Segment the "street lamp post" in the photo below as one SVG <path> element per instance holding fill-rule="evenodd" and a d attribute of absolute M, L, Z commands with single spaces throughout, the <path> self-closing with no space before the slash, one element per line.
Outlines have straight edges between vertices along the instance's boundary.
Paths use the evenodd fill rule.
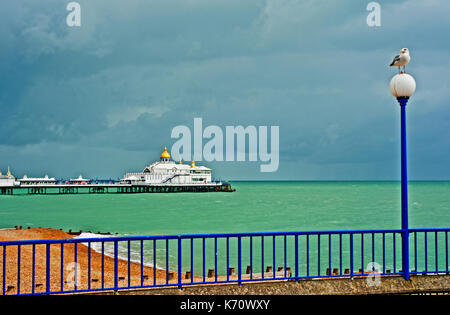
<path fill-rule="evenodd" d="M 409 263 L 409 238 L 408 215 L 408 201 L 407 178 L 407 158 L 406 135 L 406 106 L 410 97 L 411 97 L 417 87 L 414 79 L 411 75 L 404 73 L 400 73 L 393 77 L 390 83 L 391 94 L 396 98 L 400 105 L 401 111 L 401 203 L 402 209 L 401 214 L 402 236 L 402 264 L 403 276 L 405 280 L 408 280 L 410 276 Z"/>

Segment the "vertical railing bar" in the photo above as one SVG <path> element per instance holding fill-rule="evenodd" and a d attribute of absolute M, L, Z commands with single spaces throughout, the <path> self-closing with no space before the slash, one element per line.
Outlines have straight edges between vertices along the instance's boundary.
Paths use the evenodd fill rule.
<path fill-rule="evenodd" d="M 284 276 L 286 279 L 287 275 L 287 237 L 288 236 L 284 235 Z"/>
<path fill-rule="evenodd" d="M 90 291 L 91 287 L 91 242 L 88 242 L 88 288 Z"/>
<path fill-rule="evenodd" d="M 264 236 L 261 236 L 261 260 L 262 268 L 261 272 L 262 276 L 262 279 L 264 279 Z"/>
<path fill-rule="evenodd" d="M 299 244 L 298 239 L 299 235 L 297 233 L 295 236 L 295 277 L 297 281 L 299 277 Z"/>
<path fill-rule="evenodd" d="M 156 282 L 157 270 L 157 260 L 156 253 L 157 253 L 156 249 L 157 243 L 155 238 L 153 241 L 153 283 L 156 287 L 157 281 Z"/>
<path fill-rule="evenodd" d="M 448 233 L 446 230 L 445 235 L 445 239 L 446 255 L 446 271 L 448 274 L 449 268 L 449 255 L 448 238 Z"/>
<path fill-rule="evenodd" d="M 128 240 L 127 243 L 127 261 L 128 283 L 128 287 L 132 286 L 131 285 L 131 281 L 130 277 L 131 273 L 130 266 L 131 265 L 130 261 L 131 257 L 130 248 L 130 240 Z"/>
<path fill-rule="evenodd" d="M 35 292 L 35 259 L 36 257 L 35 252 L 36 246 L 34 243 L 32 246 L 32 294 L 36 293 Z"/>
<path fill-rule="evenodd" d="M 128 240 L 127 243 L 127 268 L 128 278 L 127 276 L 128 280 L 128 287 L 132 286 L 131 285 L 130 272 L 131 274 L 130 269 L 130 240 Z"/>
<path fill-rule="evenodd" d="M 439 271 L 438 264 L 438 233 L 436 230 L 435 235 L 435 269 L 437 273 Z"/>
<path fill-rule="evenodd" d="M 394 273 L 395 273 L 397 269 L 396 267 L 397 263 L 396 254 L 396 249 L 397 243 L 396 245 L 397 241 L 396 243 L 397 236 L 396 238 L 397 234 L 395 233 L 393 233 L 393 237 L 394 241 L 393 245 L 394 255 L 394 268 L 393 266 Z"/>
<path fill-rule="evenodd" d="M 215 282 L 217 282 L 218 278 L 218 263 L 217 246 L 217 237 L 215 237 L 214 242 L 215 240 L 214 245 L 215 261 Z"/>
<path fill-rule="evenodd" d="M 252 281 L 253 277 L 253 236 L 250 236 L 250 278 Z"/>
<path fill-rule="evenodd" d="M 275 280 L 276 276 L 276 243 L 275 245 L 276 241 L 276 237 L 274 234 L 273 239 L 273 258 L 272 256 L 273 260 L 273 277 Z"/>
<path fill-rule="evenodd" d="M 118 289 L 118 272 L 119 274 L 118 265 L 118 241 L 114 241 L 114 290 L 117 291 Z"/>
<path fill-rule="evenodd" d="M 181 289 L 182 289 L 182 240 L 179 236 L 178 241 L 178 288 Z"/>
<path fill-rule="evenodd" d="M 318 272 L 318 276 L 320 276 L 321 259 L 320 260 L 321 249 L 320 242 L 321 234 L 319 234 L 317 235 L 318 239 L 318 266 L 317 264 Z"/>
<path fill-rule="evenodd" d="M 350 276 L 353 276 L 354 274 L 354 263 L 353 258 L 354 260 L 353 249 L 353 235 L 354 234 L 350 233 Z"/>
<path fill-rule="evenodd" d="M 425 273 L 429 272 L 428 271 L 428 261 L 427 257 L 428 253 L 427 236 L 427 232 L 424 232 L 424 236 L 425 248 L 425 256 L 424 254 L 425 262 Z"/>
<path fill-rule="evenodd" d="M 74 243 L 74 260 L 75 264 L 74 266 L 75 270 L 74 285 L 74 290 L 77 291 L 78 289 L 77 284 L 78 274 L 78 266 L 77 262 L 78 254 L 77 256 L 78 243 Z"/>
<path fill-rule="evenodd" d="M 64 243 L 61 243 L 60 246 L 60 263 L 61 267 L 60 276 L 60 289 L 63 293 L 64 289 Z"/>
<path fill-rule="evenodd" d="M 376 234 L 372 233 L 372 262 L 375 262 L 375 235 Z"/>
<path fill-rule="evenodd" d="M 417 255 L 418 257 L 417 248 L 417 232 L 414 232 L 414 259 L 415 271 L 417 274 L 418 270 L 418 262 Z"/>
<path fill-rule="evenodd" d="M 191 283 L 193 283 L 194 275 L 194 262 L 193 264 L 194 258 L 193 250 L 194 246 L 194 240 L 192 237 L 190 240 L 190 253 L 191 273 Z"/>
<path fill-rule="evenodd" d="M 46 245 L 46 293 L 49 294 L 50 292 L 50 245 L 48 242 Z"/>
<path fill-rule="evenodd" d="M 361 274 L 364 274 L 365 273 L 364 268 L 365 270 L 364 265 L 364 233 L 361 233 L 361 272 L 362 270 Z"/>
<path fill-rule="evenodd" d="M 227 268 L 226 272 L 227 276 L 227 281 L 229 281 L 229 237 L 226 238 L 227 255 L 226 253 L 227 259 Z"/>
<path fill-rule="evenodd" d="M 2 280 L 3 296 L 6 294 L 6 245 L 4 245 L 3 248 L 3 264 L 2 268 L 3 268 Z"/>
<path fill-rule="evenodd" d="M 243 283 L 241 282 L 242 276 L 242 246 L 241 242 L 242 242 L 240 235 L 238 238 L 238 284 L 240 285 Z"/>
<path fill-rule="evenodd" d="M 141 286 L 145 285 L 144 284 L 144 242 L 142 239 L 140 242 L 140 266 Z M 153 267 L 156 268 L 156 266 Z"/>
<path fill-rule="evenodd" d="M 206 253 L 205 238 L 202 238 L 202 250 L 203 256 L 202 254 L 203 262 L 203 282 L 205 282 L 206 278 L 206 270 L 205 272 L 206 268 Z"/>
<path fill-rule="evenodd" d="M 386 253 L 385 246 L 385 235 L 386 237 L 385 233 L 382 234 L 382 238 L 383 254 L 383 275 L 386 271 L 386 265 L 385 261 L 386 263 L 385 257 L 386 259 L 385 253 L 386 255 L 385 251 Z"/>
<path fill-rule="evenodd" d="M 306 246 L 307 262 L 307 277 L 309 277 L 310 270 L 309 261 L 310 254 L 309 247 L 309 235 L 308 233 L 306 240 Z"/>
<path fill-rule="evenodd" d="M 21 256 L 21 245 L 18 245 L 18 262 L 17 269 L 18 267 L 17 273 L 18 271 L 17 278 L 17 294 L 20 295 L 20 278 Z"/>
<path fill-rule="evenodd" d="M 339 254 L 340 252 L 339 257 L 339 274 L 342 275 L 343 273 L 342 268 L 343 264 L 342 251 L 342 234 L 339 234 Z"/>
<path fill-rule="evenodd" d="M 104 289 L 105 285 L 104 277 L 105 275 L 105 242 L 102 241 L 102 257 L 101 255 L 102 259 L 102 289 Z"/>
<path fill-rule="evenodd" d="M 329 234 L 328 237 L 328 246 L 329 250 L 328 257 L 329 275 L 332 275 L 332 271 L 331 267 L 332 263 L 332 257 L 331 246 L 332 242 L 331 241 L 331 234 Z"/>
<path fill-rule="evenodd" d="M 166 239 L 166 284 L 170 283 L 169 282 L 169 239 Z"/>

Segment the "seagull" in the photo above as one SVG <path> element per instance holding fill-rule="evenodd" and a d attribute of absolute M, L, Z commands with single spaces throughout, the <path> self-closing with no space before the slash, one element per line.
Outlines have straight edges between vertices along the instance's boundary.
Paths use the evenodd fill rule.
<path fill-rule="evenodd" d="M 408 48 L 404 48 L 400 50 L 400 54 L 394 57 L 394 58 L 390 66 L 394 66 L 399 67 L 399 73 L 405 73 L 405 66 L 409 63 L 410 59 L 409 51 Z M 403 71 L 401 71 L 401 67 L 403 67 Z"/>

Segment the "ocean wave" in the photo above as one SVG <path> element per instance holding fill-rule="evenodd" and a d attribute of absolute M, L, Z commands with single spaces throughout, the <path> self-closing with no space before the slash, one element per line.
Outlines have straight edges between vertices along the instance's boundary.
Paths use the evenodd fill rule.
<path fill-rule="evenodd" d="M 74 237 L 74 239 L 105 238 L 104 247 L 104 255 L 109 257 L 114 258 L 114 242 L 107 241 L 108 238 L 120 236 L 125 236 L 123 235 L 109 235 L 92 233 L 86 232 L 82 232 L 81 234 Z M 130 242 L 130 261 L 136 263 L 141 264 L 140 249 L 140 245 L 136 244 L 136 242 Z M 128 261 L 128 241 L 119 241 L 118 244 L 118 258 L 125 261 Z M 144 261 L 143 265 L 149 267 L 153 267 L 153 251 L 144 248 Z M 102 241 L 91 242 L 91 249 L 96 252 L 100 254 L 102 253 Z M 156 269 L 164 269 L 156 263 Z M 84 246 L 88 246 L 88 242 L 83 242 Z"/>

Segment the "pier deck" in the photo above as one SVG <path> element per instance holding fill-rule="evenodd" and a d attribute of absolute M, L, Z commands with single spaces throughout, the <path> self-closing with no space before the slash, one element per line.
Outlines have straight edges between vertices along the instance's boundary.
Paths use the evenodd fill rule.
<path fill-rule="evenodd" d="M 148 193 L 169 193 L 192 192 L 231 192 L 236 191 L 228 184 L 218 184 L 214 183 L 208 184 L 191 184 L 177 185 L 173 184 L 151 185 L 144 185 L 122 184 L 116 183 L 114 184 L 92 184 L 80 185 L 66 184 L 44 185 L 28 185 L 16 186 L 0 187 L 0 195 L 35 195 L 58 194 L 97 194 L 114 193 L 125 194 Z"/>

